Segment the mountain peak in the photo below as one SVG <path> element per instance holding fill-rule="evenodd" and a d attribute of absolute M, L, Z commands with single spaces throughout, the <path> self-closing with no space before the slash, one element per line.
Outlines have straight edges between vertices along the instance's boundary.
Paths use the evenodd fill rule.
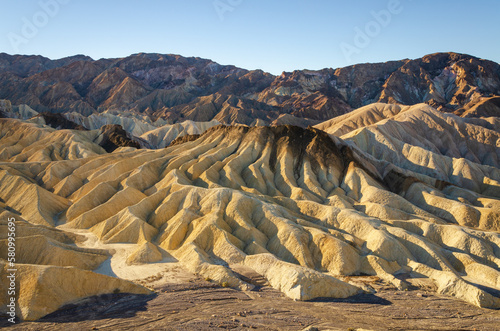
<path fill-rule="evenodd" d="M 451 52 L 428 54 L 420 59 L 359 64 L 343 68 L 315 70 L 296 70 L 276 76 L 260 71 L 250 71 L 229 65 L 221 65 L 210 60 L 173 54 L 139 53 L 123 58 L 94 60 L 81 54 L 57 60 L 52 60 L 39 56 L 28 56 L 0 54 L 0 73 L 6 73 L 0 77 L 0 98 L 11 100 L 14 105 L 25 104 L 38 111 L 66 112 L 71 110 L 85 114 L 113 109 L 125 109 L 138 113 L 146 111 L 151 117 L 179 121 L 191 119 L 201 106 L 213 116 L 204 120 L 216 119 L 229 124 L 241 122 L 248 125 L 257 120 L 267 124 L 272 123 L 283 115 L 287 115 L 287 121 L 308 124 L 329 119 L 365 105 L 378 101 L 410 105 L 424 102 L 443 110 L 461 113 L 489 97 L 500 95 L 500 66 L 496 63 L 468 55 Z M 228 108 L 222 104 L 204 105 L 203 97 L 212 95 L 228 95 L 242 101 Z M 49 100 L 43 96 L 61 81 L 71 84 L 79 95 L 55 95 Z M 126 79 L 140 84 L 128 85 L 121 98 L 111 98 L 107 94 L 110 89 L 121 84 Z M 76 66 L 75 62 L 84 62 L 85 66 Z"/>

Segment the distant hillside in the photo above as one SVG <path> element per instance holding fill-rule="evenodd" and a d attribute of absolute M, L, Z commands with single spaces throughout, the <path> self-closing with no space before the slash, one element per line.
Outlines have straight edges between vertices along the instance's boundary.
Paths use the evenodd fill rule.
<path fill-rule="evenodd" d="M 229 124 L 239 123 L 248 125 L 293 123 L 297 125 L 305 126 L 327 120 L 374 102 L 383 102 L 410 105 L 424 102 L 442 111 L 470 115 L 470 108 L 476 114 L 478 104 L 484 103 L 486 99 L 500 95 L 500 64 L 463 54 L 449 53 L 438 53 L 425 56 L 419 59 L 370 64 L 362 64 L 336 69 L 325 69 L 317 71 L 299 70 L 277 76 L 258 70 L 250 71 L 200 58 L 187 58 L 177 55 L 148 54 L 140 53 L 123 58 L 94 60 L 83 55 L 79 55 L 58 60 L 52 60 L 39 56 L 10 55 L 0 52 L 0 99 L 10 100 L 13 105 L 26 104 L 38 112 L 74 112 L 86 115 L 107 111 L 126 111 L 147 115 L 154 121 L 160 118 L 169 123 L 182 122 L 186 120 L 201 121 L 215 120 Z"/>

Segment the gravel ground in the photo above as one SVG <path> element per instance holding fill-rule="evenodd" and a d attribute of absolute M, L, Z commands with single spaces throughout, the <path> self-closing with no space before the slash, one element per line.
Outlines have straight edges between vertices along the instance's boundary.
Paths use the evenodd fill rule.
<path fill-rule="evenodd" d="M 115 294 L 90 298 L 76 305 L 68 305 L 36 322 L 27 322 L 9 325 L 3 317 L 0 327 L 7 327 L 11 330 L 218 330 L 222 329 L 245 330 L 417 330 L 500 330 L 500 311 L 478 308 L 458 300 L 433 294 L 422 289 L 400 292 L 374 280 L 371 285 L 378 290 L 376 294 L 364 294 L 342 300 L 330 299 L 319 299 L 311 302 L 302 302 L 290 300 L 277 291 L 266 286 L 249 291 L 242 291 L 221 287 L 200 279 L 195 279 L 188 282 L 156 286 L 156 295 L 146 296 Z"/>

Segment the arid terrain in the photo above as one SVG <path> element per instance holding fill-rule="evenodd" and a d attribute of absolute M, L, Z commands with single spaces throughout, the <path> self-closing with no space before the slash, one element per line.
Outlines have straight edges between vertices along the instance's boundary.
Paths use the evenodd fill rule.
<path fill-rule="evenodd" d="M 15 79 L 23 96 L 12 92 L 1 102 L 0 137 L 0 252 L 8 252 L 8 233 L 15 232 L 16 315 L 24 321 L 11 329 L 164 329 L 197 330 L 222 328 L 291 330 L 316 329 L 500 330 L 500 121 L 498 103 L 500 92 L 500 67 L 495 63 L 456 53 L 440 53 L 418 59 L 367 65 L 346 69 L 285 73 L 277 78 L 200 59 L 141 54 L 122 59 L 96 61 L 79 57 L 52 62 L 43 59 L 2 55 L 0 83 Z M 7 307 L 9 281 L 2 276 L 0 305 Z M 5 275 L 11 267 L 1 255 L 0 268 Z M 160 105 L 157 93 L 166 93 Z M 342 78 L 352 85 L 341 88 Z"/>
<path fill-rule="evenodd" d="M 366 282 L 380 289 L 376 294 L 362 294 L 346 299 L 318 299 L 307 302 L 290 300 L 279 292 L 269 287 L 262 287 L 252 291 L 243 291 L 217 286 L 200 279 L 194 279 L 185 283 L 178 284 L 174 283 L 156 287 L 154 296 L 141 296 L 121 294 L 110 294 L 87 299 L 77 305 L 68 305 L 58 311 L 43 318 L 37 322 L 25 322 L 15 326 L 10 326 L 8 330 L 208 330 L 233 329 L 251 330 L 499 330 L 500 314 L 494 310 L 486 310 L 424 290 L 413 289 L 402 292 L 386 287 L 375 277 L 363 277 Z M 6 322 L 0 326 L 9 326 Z"/>

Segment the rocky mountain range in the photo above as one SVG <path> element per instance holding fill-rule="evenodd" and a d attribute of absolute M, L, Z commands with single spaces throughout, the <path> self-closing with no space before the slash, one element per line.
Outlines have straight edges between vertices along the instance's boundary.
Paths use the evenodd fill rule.
<path fill-rule="evenodd" d="M 39 57 L 0 55 L 0 169 L 0 252 L 8 251 L 10 229 L 16 230 L 16 317 L 32 322 L 52 313 L 74 311 L 84 300 L 99 301 L 102 294 L 154 298 L 172 289 L 203 285 L 209 292 L 216 288 L 237 290 L 240 307 L 272 290 L 278 300 L 312 301 L 312 305 L 356 298 L 376 298 L 379 292 L 393 291 L 395 296 L 418 290 L 423 300 L 460 300 L 481 310 L 500 309 L 500 66 L 493 62 L 455 53 L 438 53 L 415 59 L 315 71 L 301 70 L 279 76 L 217 64 L 209 60 L 157 54 L 138 54 L 126 58 L 93 60 L 82 55 L 55 61 Z M 9 279 L 0 278 L 0 317 L 7 313 Z M 3 275 L 10 268 L 5 256 L 0 256 L 0 269 Z M 500 319 L 492 313 L 487 325 L 498 325 Z M 180 316 L 181 305 L 168 316 Z M 263 319 L 257 327 L 267 329 Z M 156 312 L 148 318 L 159 320 Z M 245 310 L 237 319 L 248 316 Z M 101 304 L 112 310 L 113 304 Z"/>
<path fill-rule="evenodd" d="M 277 76 L 258 70 L 250 71 L 200 58 L 187 58 L 177 55 L 147 54 L 141 53 L 122 58 L 93 60 L 88 57 L 80 55 L 53 61 L 40 56 L 9 55 L 2 52 L 0 56 L 0 99 L 10 100 L 13 105 L 27 105 L 38 112 L 77 113 L 86 116 L 107 111 L 125 111 L 148 116 L 153 121 L 160 119 L 170 124 L 187 120 L 198 121 L 216 120 L 221 123 L 254 125 L 271 124 L 292 124 L 305 126 L 327 120 L 374 102 L 383 102 L 410 105 L 424 102 L 442 111 L 473 114 L 470 109 L 485 103 L 482 107 L 498 109 L 498 102 L 490 102 L 489 98 L 500 96 L 500 67 L 497 63 L 467 55 L 454 53 L 436 53 L 418 59 L 369 64 L 361 64 L 338 69 L 308 70 L 298 70 Z"/>

